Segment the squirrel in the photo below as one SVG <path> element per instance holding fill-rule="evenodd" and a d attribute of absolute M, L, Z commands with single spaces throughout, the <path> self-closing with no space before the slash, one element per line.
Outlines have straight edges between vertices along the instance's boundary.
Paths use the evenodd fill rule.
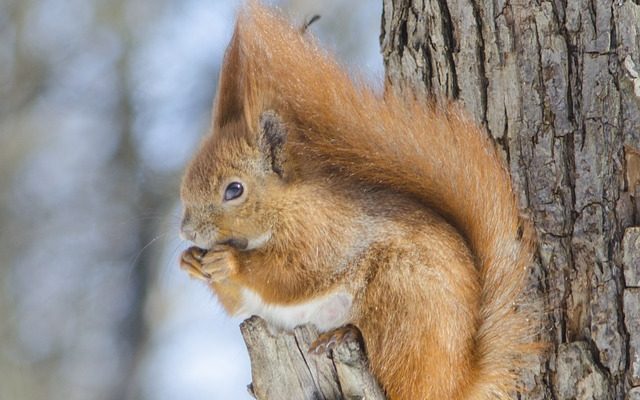
<path fill-rule="evenodd" d="M 212 127 L 185 172 L 180 192 L 184 210 L 180 236 L 196 245 L 182 252 L 181 265 L 190 275 L 208 282 L 227 313 L 240 316 L 258 315 L 284 330 L 306 323 L 314 323 L 323 334 L 314 347 L 321 350 L 333 339 L 349 336 L 354 325 L 361 332 L 371 369 L 390 399 L 507 399 L 516 388 L 517 375 L 530 354 L 534 354 L 535 317 L 521 298 L 534 248 L 533 227 L 518 209 L 508 171 L 488 135 L 454 107 L 433 104 L 415 95 L 379 94 L 349 76 L 329 54 L 277 12 L 252 1 L 239 11 L 233 36 L 225 54 L 213 112 Z"/>

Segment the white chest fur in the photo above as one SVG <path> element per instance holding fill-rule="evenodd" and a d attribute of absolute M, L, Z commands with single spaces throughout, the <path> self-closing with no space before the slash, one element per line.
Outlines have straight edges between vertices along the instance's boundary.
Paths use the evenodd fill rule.
<path fill-rule="evenodd" d="M 258 294 L 245 288 L 241 290 L 243 303 L 237 314 L 241 317 L 245 318 L 255 315 L 260 316 L 272 324 L 280 328 L 290 330 L 299 325 L 310 323 L 314 324 L 320 331 L 324 332 L 341 326 L 348 322 L 353 299 L 351 295 L 343 291 L 338 291 L 294 305 L 274 305 L 265 303 Z"/>

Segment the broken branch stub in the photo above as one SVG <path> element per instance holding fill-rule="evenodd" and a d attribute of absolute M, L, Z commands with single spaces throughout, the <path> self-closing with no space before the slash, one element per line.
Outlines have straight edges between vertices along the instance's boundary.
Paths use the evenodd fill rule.
<path fill-rule="evenodd" d="M 368 369 L 367 360 L 359 340 L 347 340 L 339 344 L 327 354 L 311 354 L 307 351 L 318 336 L 318 330 L 312 325 L 297 326 L 292 332 L 273 333 L 265 321 L 255 316 L 244 321 L 240 326 L 250 356 L 253 382 L 249 387 L 251 394 L 259 400 L 294 399 L 308 400 L 360 399 L 381 400 L 386 399 L 377 382 Z"/>

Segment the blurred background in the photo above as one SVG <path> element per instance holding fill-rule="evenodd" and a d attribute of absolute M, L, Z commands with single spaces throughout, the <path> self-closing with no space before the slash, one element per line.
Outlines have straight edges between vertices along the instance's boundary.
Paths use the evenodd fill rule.
<path fill-rule="evenodd" d="M 250 381 L 248 357 L 236 321 L 225 316 L 208 289 L 179 270 L 177 258 L 186 245 L 176 238 L 181 214 L 177 193 L 181 172 L 207 128 L 222 54 L 230 37 L 237 1 L 209 0 L 0 0 L 0 400 L 59 399 L 249 399 L 245 387 Z M 351 69 L 379 83 L 383 75 L 378 39 L 382 1 L 289 1 L 274 2 L 300 23 L 317 13 L 323 16 L 310 30 Z"/>

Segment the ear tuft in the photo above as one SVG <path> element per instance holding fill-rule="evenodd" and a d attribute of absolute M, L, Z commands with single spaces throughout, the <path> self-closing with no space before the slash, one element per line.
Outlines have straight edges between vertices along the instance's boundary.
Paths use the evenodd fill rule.
<path fill-rule="evenodd" d="M 286 160 L 284 148 L 287 138 L 287 132 L 284 124 L 278 115 L 273 111 L 265 111 L 260 116 L 260 127 L 258 135 L 258 145 L 267 163 L 273 171 L 281 177 L 284 177 L 284 164 Z"/>
<path fill-rule="evenodd" d="M 243 79 L 246 72 L 245 64 L 241 52 L 240 33 L 237 25 L 233 36 L 226 50 L 220 74 L 214 109 L 214 125 L 220 128 L 229 122 L 243 117 L 244 109 L 243 99 L 244 87 Z"/>

